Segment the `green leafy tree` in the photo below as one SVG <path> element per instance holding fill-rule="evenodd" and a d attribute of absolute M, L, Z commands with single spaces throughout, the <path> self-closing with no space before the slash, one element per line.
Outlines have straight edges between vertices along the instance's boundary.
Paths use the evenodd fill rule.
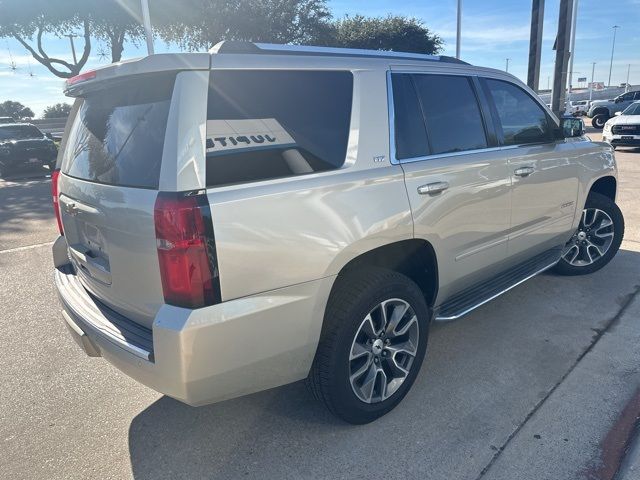
<path fill-rule="evenodd" d="M 325 36 L 318 38 L 318 43 L 327 46 L 368 49 L 406 52 L 428 54 L 436 54 L 441 50 L 443 43 L 442 39 L 427 28 L 421 20 L 402 16 L 368 17 L 357 15 L 352 17 L 347 16 L 334 22 L 331 28 L 327 31 Z"/>
<path fill-rule="evenodd" d="M 125 41 L 136 41 L 142 34 L 139 1 L 132 0 L 0 0 L 0 38 L 14 38 L 32 55 L 34 59 L 45 66 L 55 75 L 62 78 L 69 78 L 78 74 L 89 59 L 93 38 L 105 43 L 111 51 L 111 60 L 115 62 L 121 59 Z M 49 35 L 61 38 L 69 35 L 77 36 L 78 51 L 73 54 L 70 47 L 67 55 L 52 55 L 47 50 L 46 39 Z M 157 10 L 161 12 L 163 3 L 174 4 L 169 0 L 157 0 Z"/>
<path fill-rule="evenodd" d="M 171 20 L 171 11 L 175 6 L 164 12 L 165 19 L 158 19 L 158 9 L 152 10 L 151 15 L 160 37 L 169 42 L 174 42 L 183 48 L 190 50 L 207 49 L 222 40 L 233 40 L 276 43 L 309 43 L 328 34 L 330 15 L 325 0 L 184 0 L 180 2 L 181 12 L 177 12 Z"/>
<path fill-rule="evenodd" d="M 46 107 L 43 113 L 43 118 L 47 119 L 54 118 L 66 118 L 70 113 L 72 106 L 66 103 L 57 103 L 57 104 Z"/>
<path fill-rule="evenodd" d="M 32 118 L 35 116 L 33 111 L 19 102 L 8 100 L 0 103 L 0 116 L 5 116 L 12 117 L 17 120 L 25 118 Z"/>

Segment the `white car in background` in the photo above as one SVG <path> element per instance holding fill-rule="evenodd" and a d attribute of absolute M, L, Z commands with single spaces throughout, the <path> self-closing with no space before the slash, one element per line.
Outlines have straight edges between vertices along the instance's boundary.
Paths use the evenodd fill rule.
<path fill-rule="evenodd" d="M 586 115 L 589 109 L 590 103 L 588 100 L 580 100 L 574 101 L 569 102 L 569 106 L 566 110 L 566 112 L 574 116 L 579 116 Z"/>
<path fill-rule="evenodd" d="M 633 146 L 640 147 L 640 100 L 634 102 L 621 112 L 616 112 L 615 116 L 610 119 L 605 123 L 603 131 L 603 140 L 609 143 L 615 148 L 619 146 Z"/>

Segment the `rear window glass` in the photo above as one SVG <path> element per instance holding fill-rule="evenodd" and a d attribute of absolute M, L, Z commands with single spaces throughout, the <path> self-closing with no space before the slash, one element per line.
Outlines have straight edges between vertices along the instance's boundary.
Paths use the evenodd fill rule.
<path fill-rule="evenodd" d="M 135 187 L 158 188 L 166 126 L 175 75 L 156 75 L 134 79 L 124 79 L 96 92 L 87 94 L 75 118 L 67 140 L 62 169 L 65 174 L 81 179 L 106 184 Z"/>
<path fill-rule="evenodd" d="M 26 139 L 41 138 L 45 135 L 37 128 L 33 126 L 29 125 L 13 125 L 11 126 L 0 126 L 0 140 L 21 140 Z"/>
<path fill-rule="evenodd" d="M 316 172 L 339 168 L 344 164 L 348 141 L 352 102 L 353 76 L 349 71 L 290 71 L 218 70 L 211 73 L 208 99 L 207 142 L 206 146 L 207 158 L 206 174 L 207 186 L 213 186 L 270 179 Z"/>

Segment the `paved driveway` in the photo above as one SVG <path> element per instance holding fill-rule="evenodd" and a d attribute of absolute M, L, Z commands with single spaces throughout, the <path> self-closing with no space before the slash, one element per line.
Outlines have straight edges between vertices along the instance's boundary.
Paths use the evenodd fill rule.
<path fill-rule="evenodd" d="M 589 277 L 562 278 L 546 274 L 529 281 L 459 321 L 434 326 L 427 359 L 412 391 L 397 409 L 373 424 L 357 427 L 338 422 L 310 397 L 301 383 L 197 409 L 176 402 L 130 380 L 101 359 L 86 358 L 68 336 L 62 323 L 52 281 L 50 248 L 56 229 L 50 204 L 48 179 L 0 181 L 0 444 L 0 478 L 217 478 L 324 478 L 517 479 L 610 478 L 635 419 L 640 357 L 640 307 L 635 299 L 640 288 L 640 150 L 618 151 L 621 178 L 619 200 L 627 220 L 627 236 L 620 253 L 608 267 Z"/>

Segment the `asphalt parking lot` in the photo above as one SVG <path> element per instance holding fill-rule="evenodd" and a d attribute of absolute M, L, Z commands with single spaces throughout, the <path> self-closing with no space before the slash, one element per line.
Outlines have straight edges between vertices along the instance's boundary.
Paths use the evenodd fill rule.
<path fill-rule="evenodd" d="M 56 236 L 48 179 L 42 174 L 0 181 L 0 478 L 92 478 L 333 479 L 337 478 L 470 479 L 533 479 L 614 478 L 640 412 L 640 174 L 640 149 L 618 149 L 620 179 L 618 200 L 627 221 L 626 234 L 621 250 L 609 266 L 591 276 L 569 278 L 543 274 L 455 322 L 434 325 L 426 361 L 411 392 L 397 409 L 371 425 L 353 426 L 336 421 L 299 383 L 205 407 L 191 408 L 139 385 L 100 359 L 86 357 L 68 336 L 60 315 L 52 279 L 50 243 Z"/>

